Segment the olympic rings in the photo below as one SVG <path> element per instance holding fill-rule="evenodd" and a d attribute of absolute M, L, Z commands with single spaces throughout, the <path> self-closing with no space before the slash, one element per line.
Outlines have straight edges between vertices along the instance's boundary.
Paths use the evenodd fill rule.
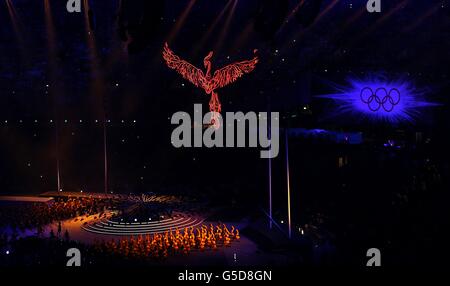
<path fill-rule="evenodd" d="M 360 94 L 360 98 L 363 103 L 367 104 L 369 109 L 373 112 L 379 111 L 381 107 L 385 112 L 391 112 L 395 106 L 399 104 L 400 100 L 400 92 L 397 88 L 393 88 L 388 92 L 386 88 L 382 87 L 376 89 L 375 94 L 372 88 L 366 87 L 361 90 Z"/>

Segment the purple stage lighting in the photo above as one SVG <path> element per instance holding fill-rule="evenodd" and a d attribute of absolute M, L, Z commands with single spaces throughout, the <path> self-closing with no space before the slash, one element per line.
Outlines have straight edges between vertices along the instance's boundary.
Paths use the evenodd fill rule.
<path fill-rule="evenodd" d="M 337 93 L 324 95 L 319 97 L 333 99 L 337 104 L 336 115 L 351 114 L 374 121 L 386 121 L 394 124 L 405 121 L 410 122 L 417 118 L 420 112 L 420 108 L 437 105 L 426 101 L 424 98 L 427 92 L 427 89 L 418 90 L 412 82 L 402 78 L 391 80 L 386 79 L 384 75 L 375 75 L 362 80 L 351 76 L 348 80 L 348 86 L 333 85 Z"/>

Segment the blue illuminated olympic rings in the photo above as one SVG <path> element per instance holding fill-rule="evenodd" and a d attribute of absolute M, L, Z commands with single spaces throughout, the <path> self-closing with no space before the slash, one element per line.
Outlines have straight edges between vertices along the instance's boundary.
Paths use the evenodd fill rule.
<path fill-rule="evenodd" d="M 386 88 L 383 87 L 377 88 L 375 92 L 373 92 L 373 89 L 369 87 L 366 87 L 361 90 L 360 94 L 360 98 L 363 103 L 367 104 L 368 108 L 373 112 L 379 111 L 381 107 L 385 112 L 391 112 L 395 106 L 399 104 L 400 100 L 400 92 L 397 88 L 393 88 L 388 92 Z"/>

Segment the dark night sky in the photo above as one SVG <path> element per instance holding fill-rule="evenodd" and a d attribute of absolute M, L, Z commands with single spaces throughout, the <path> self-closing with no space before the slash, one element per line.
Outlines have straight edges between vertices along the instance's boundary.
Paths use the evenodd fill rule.
<path fill-rule="evenodd" d="M 54 51 L 49 46 L 50 42 L 43 1 L 12 0 L 17 18 L 13 25 L 5 1 L 0 2 L 0 171 L 1 192 L 40 192 L 55 188 L 55 134 L 58 133 L 64 188 L 76 190 L 84 187 L 91 191 L 101 190 L 103 185 L 103 113 L 108 119 L 108 150 L 110 155 L 111 189 L 122 191 L 148 190 L 169 184 L 174 187 L 184 184 L 212 188 L 216 179 L 219 184 L 239 181 L 243 170 L 249 170 L 247 181 L 240 181 L 240 188 L 254 185 L 265 166 L 254 151 L 174 150 L 170 143 L 171 124 L 168 118 L 177 110 L 192 112 L 193 103 L 203 103 L 205 110 L 208 99 L 204 94 L 165 66 L 161 57 L 161 49 L 190 0 L 151 1 L 153 6 L 149 11 L 150 27 L 142 33 L 148 44 L 138 53 L 128 54 L 119 37 L 117 19 L 118 1 L 90 1 L 95 23 L 93 37 L 98 57 L 94 59 L 87 40 L 84 14 L 67 14 L 64 1 L 51 1 L 54 33 Z M 442 127 L 448 128 L 447 96 L 449 89 L 450 1 L 383 1 L 384 14 L 370 14 L 364 11 L 366 1 L 358 0 L 324 1 L 321 12 L 325 12 L 310 27 L 302 27 L 294 16 L 274 35 L 258 26 L 258 18 L 271 19 L 257 12 L 259 0 L 239 0 L 227 26 L 228 8 L 208 38 L 203 37 L 229 0 L 197 0 L 178 32 L 170 41 L 171 48 L 179 55 L 198 66 L 209 50 L 214 50 L 213 70 L 233 61 L 250 58 L 254 49 L 258 49 L 261 61 L 255 72 L 220 91 L 224 111 L 265 111 L 269 101 L 274 111 L 300 113 L 305 104 L 312 105 L 312 114 L 301 114 L 296 126 L 314 128 L 347 128 L 363 130 L 368 126 L 340 126 L 338 122 L 323 122 L 320 103 L 313 96 L 329 92 L 327 81 L 342 83 L 348 75 L 364 76 L 368 72 L 381 71 L 394 75 L 405 74 L 419 85 L 433 87 L 428 99 L 443 104 L 434 111 L 427 125 L 419 120 L 418 125 L 432 133 Z M 204 174 L 212 164 L 230 166 L 236 164 L 237 159 L 241 166 L 235 170 L 219 171 L 223 174 L 214 180 L 214 174 Z M 125 15 L 132 22 L 142 16 L 142 8 Z M 283 1 L 275 1 L 270 15 L 275 15 Z M 160 16 L 154 3 L 165 3 Z M 289 1 L 289 12 L 295 7 L 296 1 Z M 101 90 L 91 90 L 96 82 Z M 138 6 L 144 1 L 133 1 Z M 92 72 L 97 62 L 97 73 Z M 189 171 L 182 174 L 183 166 Z M 205 184 L 198 183 L 205 178 Z"/>

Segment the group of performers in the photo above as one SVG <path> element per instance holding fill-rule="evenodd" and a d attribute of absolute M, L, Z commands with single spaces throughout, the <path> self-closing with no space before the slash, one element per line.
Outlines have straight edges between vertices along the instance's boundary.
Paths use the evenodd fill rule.
<path fill-rule="evenodd" d="M 240 238 L 239 230 L 232 226 L 230 230 L 225 224 L 219 224 L 215 226 L 211 223 L 209 226 L 203 225 L 200 227 L 188 227 L 183 230 L 176 229 L 162 233 L 133 236 L 126 238 L 96 244 L 97 250 L 120 255 L 127 257 L 152 258 L 166 258 L 170 255 L 179 254 L 187 254 L 193 250 L 198 250 L 203 251 L 207 249 L 215 250 L 219 247 L 224 246 L 230 246 L 232 241 L 238 241 Z"/>

